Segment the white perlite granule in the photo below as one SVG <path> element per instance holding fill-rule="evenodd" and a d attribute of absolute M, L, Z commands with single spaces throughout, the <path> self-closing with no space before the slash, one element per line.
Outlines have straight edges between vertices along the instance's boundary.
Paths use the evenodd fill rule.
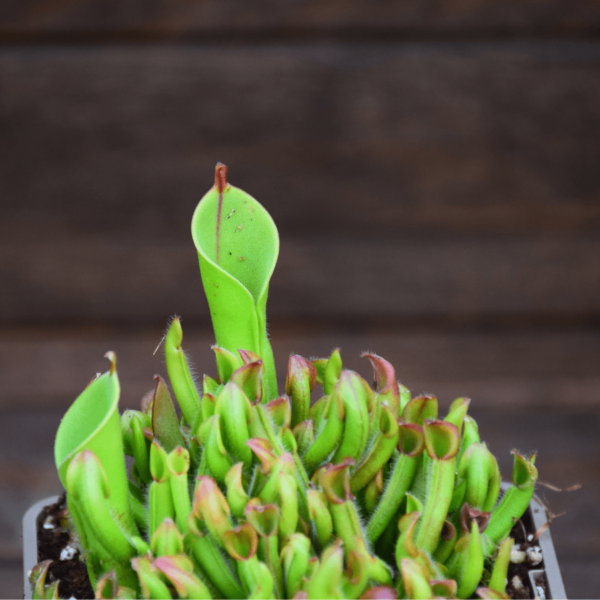
<path fill-rule="evenodd" d="M 515 544 L 511 550 L 510 557 L 510 562 L 514 564 L 518 564 L 524 562 L 527 556 L 525 552 L 521 550 L 519 544 Z"/>
<path fill-rule="evenodd" d="M 60 560 L 64 561 L 65 560 L 70 560 L 74 558 L 76 554 L 77 550 L 74 546 L 67 544 L 61 551 L 60 556 Z"/>
<path fill-rule="evenodd" d="M 530 548 L 526 550 L 527 558 L 531 565 L 535 566 L 541 563 L 543 558 L 540 546 L 535 546 Z"/>

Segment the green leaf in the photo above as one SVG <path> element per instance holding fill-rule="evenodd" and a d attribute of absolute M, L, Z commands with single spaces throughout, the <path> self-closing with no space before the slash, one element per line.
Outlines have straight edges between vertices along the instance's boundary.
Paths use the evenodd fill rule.
<path fill-rule="evenodd" d="M 98 458 L 89 450 L 83 450 L 74 457 L 70 462 L 66 480 L 66 490 L 78 504 L 87 524 L 94 533 L 94 541 L 102 544 L 108 552 L 118 560 L 123 561 L 128 560 L 134 553 L 134 548 L 127 538 L 119 528 L 108 508 L 105 501 L 110 497 L 110 485 L 105 472 Z"/>
<path fill-rule="evenodd" d="M 132 559 L 131 563 L 138 576 L 142 592 L 143 597 L 149 599 L 159 599 L 172 598 L 168 588 L 161 578 L 159 573 L 152 565 L 152 559 L 148 556 L 141 556 Z"/>
<path fill-rule="evenodd" d="M 341 588 L 344 557 L 344 550 L 338 545 L 334 544 L 326 549 L 322 554 L 320 563 L 315 573 L 308 583 L 307 588 L 307 598 L 311 599 L 328 598 L 343 598 L 344 596 Z"/>
<path fill-rule="evenodd" d="M 175 589 L 179 598 L 210 599 L 212 597 L 208 589 L 204 584 L 193 572 L 193 567 L 192 563 L 188 557 L 184 555 L 176 556 L 163 556 L 156 559 L 153 564 L 169 581 Z"/>
<path fill-rule="evenodd" d="M 46 578 L 49 567 L 53 560 L 46 560 L 39 563 L 34 566 L 29 575 L 29 581 L 32 588 L 33 600 L 43 600 L 48 597 L 52 598 L 54 594 L 48 595 L 49 586 L 45 585 Z"/>
<path fill-rule="evenodd" d="M 128 482 L 122 440 L 120 418 L 118 412 L 118 404 L 120 388 L 116 370 L 116 358 L 110 351 L 106 356 L 111 362 L 110 370 L 90 383 L 69 409 L 60 423 L 55 440 L 55 461 L 62 484 L 66 488 L 66 476 L 69 465 L 75 455 L 84 450 L 91 450 L 99 460 L 110 483 L 111 492 L 107 502 L 120 527 L 126 534 L 139 535 L 130 510 Z"/>
<path fill-rule="evenodd" d="M 216 168 L 215 185 L 202 199 L 195 210 L 192 221 L 192 236 L 197 249 L 202 279 L 209 306 L 217 344 L 231 351 L 242 349 L 257 353 L 265 363 L 265 375 L 266 401 L 277 397 L 277 387 L 273 354 L 266 332 L 266 306 L 269 281 L 274 270 L 279 250 L 279 239 L 276 227 L 268 212 L 251 196 L 226 182 L 226 165 L 218 164 Z"/>
<path fill-rule="evenodd" d="M 498 552 L 495 559 L 493 568 L 488 585 L 488 588 L 500 594 L 505 594 L 506 591 L 508 568 L 510 564 L 510 555 L 514 542 L 514 538 L 507 538 L 500 544 Z"/>
<path fill-rule="evenodd" d="M 172 387 L 183 414 L 189 425 L 193 424 L 200 409 L 201 402 L 188 363 L 186 356 L 181 346 L 183 338 L 183 334 L 180 319 L 175 316 L 170 325 L 165 340 L 165 357 L 167 369 Z"/>
<path fill-rule="evenodd" d="M 309 538 L 300 533 L 295 533 L 288 537 L 281 552 L 281 560 L 283 566 L 287 597 L 292 598 L 301 588 L 304 578 L 308 571 L 311 546 L 311 542 Z"/>
<path fill-rule="evenodd" d="M 171 452 L 175 447 L 184 445 L 184 441 L 179 427 L 179 423 L 174 405 L 166 383 L 159 375 L 155 375 L 156 386 L 153 403 L 152 423 L 152 427 L 155 437 L 167 452 Z"/>
<path fill-rule="evenodd" d="M 166 518 L 155 530 L 150 540 L 150 546 L 152 553 L 155 557 L 176 555 L 184 552 L 183 537 L 172 519 Z"/>
<path fill-rule="evenodd" d="M 108 501 L 111 495 L 110 484 L 99 460 L 91 450 L 82 450 L 70 461 L 66 476 L 65 488 L 67 492 L 69 510 L 73 516 L 75 506 L 78 517 L 74 521 L 84 524 L 87 541 L 84 549 L 88 555 L 100 560 L 103 570 L 114 568 L 121 582 L 129 586 L 137 584 L 129 564 L 129 559 L 134 556 L 139 548 L 148 546 L 138 535 L 128 535 L 119 527 L 118 515 L 112 515 Z"/>

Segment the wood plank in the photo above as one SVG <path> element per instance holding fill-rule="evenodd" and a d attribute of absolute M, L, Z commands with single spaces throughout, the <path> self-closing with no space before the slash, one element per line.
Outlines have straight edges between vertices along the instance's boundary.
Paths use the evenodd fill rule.
<path fill-rule="evenodd" d="M 160 0 L 149 3 L 141 0 L 129 0 L 126 4 L 115 0 L 84 0 L 52 2 L 41 0 L 4 0 L 0 14 L 0 33 L 6 37 L 18 35 L 32 37 L 52 34 L 56 36 L 71 34 L 118 34 L 175 39 L 192 35 L 247 34 L 298 36 L 302 34 L 345 33 L 445 33 L 529 34 L 594 32 L 600 22 L 600 11 L 595 3 L 582 0 L 572 0 L 566 3 L 559 0 L 522 0 L 517 3 L 507 0 L 497 0 L 485 2 L 466 2 L 459 0 L 424 0 L 398 3 L 390 0 L 373 5 L 365 0 L 350 0 L 342 3 L 331 0 L 307 0 L 291 3 L 265 1 L 249 4 L 239 0 L 190 2 L 183 0 Z"/>
<path fill-rule="evenodd" d="M 2 593 L 5 598 L 23 598 L 23 568 L 22 561 L 13 560 L 8 563 L 0 563 L 0 579 L 2 582 Z"/>
<path fill-rule="evenodd" d="M 268 313 L 272 318 L 369 319 L 437 317 L 441 319 L 492 320 L 501 316 L 539 314 L 558 318 L 573 315 L 587 321 L 600 310 L 600 280 L 597 276 L 600 238 L 591 235 L 574 238 L 535 237 L 483 238 L 403 238 L 397 240 L 323 237 L 282 239 L 279 261 L 271 285 Z M 190 319 L 208 320 L 208 310 L 200 278 L 195 248 L 192 243 L 138 245 L 129 240 L 112 241 L 94 236 L 82 241 L 55 240 L 27 245 L 0 241 L 0 281 L 4 282 L 0 299 L 0 320 L 115 319 L 162 324 L 168 316 L 177 313 Z"/>
<path fill-rule="evenodd" d="M 572 413 L 599 409 L 600 383 L 597 366 L 600 362 L 600 339 L 596 331 L 580 330 L 531 331 L 513 330 L 479 333 L 456 330 L 444 332 L 421 332 L 394 330 L 356 332 L 307 326 L 286 328 L 274 324 L 271 329 L 280 387 L 284 386 L 287 361 L 292 351 L 308 357 L 327 356 L 336 346 L 341 348 L 345 367 L 358 371 L 370 382 L 373 374 L 367 360 L 359 357 L 362 351 L 371 350 L 383 356 L 395 366 L 397 377 L 415 393 L 435 393 L 444 407 L 458 396 L 472 397 L 474 407 L 482 409 L 531 410 L 561 408 Z M 162 323 L 143 331 L 130 331 L 111 328 L 62 330 L 58 328 L 21 330 L 3 333 L 0 340 L 0 411 L 67 408 L 94 375 L 107 369 L 107 361 L 102 356 L 109 350 L 116 351 L 122 388 L 121 407 L 138 408 L 141 397 L 154 386 L 153 375 L 159 373 L 166 377 L 162 352 L 153 353 L 162 336 Z M 205 373 L 215 377 L 214 356 L 210 348 L 215 339 L 209 331 L 187 326 L 184 320 L 184 344 L 199 377 Z"/>
<path fill-rule="evenodd" d="M 215 45 L 31 48 L 0 48 L 0 126 L 3 133 L 0 151 L 0 195 L 4 200 L 0 236 L 18 238 L 21 243 L 49 234 L 56 240 L 91 233 L 173 241 L 188 237 L 188 220 L 198 200 L 211 185 L 214 165 L 218 159 L 229 165 L 231 182 L 248 190 L 269 209 L 283 233 L 400 236 L 452 232 L 462 235 L 542 232 L 578 234 L 600 228 L 600 43 L 551 42 L 528 43 L 296 44 L 225 48 Z"/>
<path fill-rule="evenodd" d="M 567 557 L 560 557 L 560 565 L 563 581 L 567 582 L 565 589 L 566 593 L 569 598 L 588 598 L 598 594 L 597 590 L 600 589 L 600 571 L 597 565 L 599 558 L 595 557 L 590 560 L 571 560 Z"/>

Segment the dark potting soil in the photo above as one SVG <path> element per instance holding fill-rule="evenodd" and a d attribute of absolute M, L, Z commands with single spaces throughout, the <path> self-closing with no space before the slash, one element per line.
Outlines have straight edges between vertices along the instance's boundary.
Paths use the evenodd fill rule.
<path fill-rule="evenodd" d="M 44 507 L 37 519 L 38 561 L 52 560 L 46 579 L 47 584 L 59 580 L 58 592 L 60 598 L 94 599 L 95 595 L 90 583 L 86 566 L 79 558 L 79 550 L 71 559 L 61 560 L 60 555 L 69 542 L 70 536 L 66 526 L 67 518 L 66 496 L 64 492 L 57 503 Z"/>
<path fill-rule="evenodd" d="M 508 571 L 508 583 L 506 591 L 511 598 L 520 599 L 528 599 L 542 596 L 536 590 L 532 590 L 531 587 L 528 574 L 531 569 L 545 569 L 544 560 L 533 567 L 528 566 L 527 561 L 519 564 L 510 563 Z M 519 544 L 522 551 L 526 551 L 530 548 L 534 547 L 538 545 L 538 541 L 529 541 L 527 537 L 536 534 L 530 508 L 528 508 L 524 515 L 513 527 L 510 535 L 515 541 L 515 545 Z M 544 572 L 544 577 L 536 581 L 536 584 L 542 588 L 544 593 L 543 597 L 548 599 L 549 595 L 547 580 Z M 514 576 L 518 576 L 522 582 L 524 587 L 521 589 L 515 589 L 513 582 Z"/>
<path fill-rule="evenodd" d="M 89 581 L 87 569 L 84 563 L 80 561 L 78 552 L 69 560 L 60 560 L 61 553 L 70 540 L 69 533 L 65 525 L 67 521 L 66 494 L 62 494 L 57 503 L 44 507 L 37 520 L 38 550 L 38 562 L 49 559 L 53 561 L 50 566 L 46 580 L 47 584 L 59 580 L 59 596 L 64 599 L 75 598 L 82 600 L 94 598 L 94 593 Z M 519 564 L 509 563 L 507 593 L 513 599 L 529 599 L 540 596 L 531 589 L 528 574 L 530 569 L 527 562 Z M 535 546 L 538 542 L 528 541 L 527 537 L 535 533 L 529 508 L 520 521 L 515 524 L 511 532 L 511 536 L 523 551 Z M 523 588 L 515 589 L 512 581 L 516 575 L 522 580 Z M 545 597 L 548 598 L 548 589 L 545 575 L 541 583 Z M 544 561 L 535 567 L 535 569 L 544 569 Z M 52 528 L 44 527 L 45 523 L 52 526 Z"/>

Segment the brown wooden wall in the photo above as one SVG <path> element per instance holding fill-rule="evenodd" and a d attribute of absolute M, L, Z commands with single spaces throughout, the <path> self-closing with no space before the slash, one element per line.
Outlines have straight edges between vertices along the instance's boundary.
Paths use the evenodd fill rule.
<path fill-rule="evenodd" d="M 0 6 L 0 416 L 4 423 L 0 475 L 0 579 L 13 582 L 0 593 L 16 596 L 20 583 L 18 518 L 28 503 L 58 489 L 51 456 L 53 434 L 60 416 L 92 374 L 105 368 L 103 353 L 117 350 L 125 406 L 134 406 L 164 365 L 153 353 L 169 315 L 182 314 L 186 342 L 199 371 L 212 371 L 210 324 L 188 226 L 198 198 L 211 186 L 215 162 L 227 163 L 230 182 L 253 194 L 272 213 L 281 234 L 281 255 L 272 283 L 268 311 L 277 363 L 282 373 L 291 350 L 315 357 L 340 345 L 347 366 L 371 377 L 358 353 L 369 348 L 394 362 L 399 378 L 415 391 L 436 392 L 444 406 L 455 396 L 468 395 L 492 449 L 505 455 L 515 443 L 524 451 L 538 448 L 543 479 L 559 485 L 586 484 L 578 497 L 560 497 L 552 506 L 569 511 L 553 527 L 569 595 L 592 598 L 598 591 L 600 468 L 597 430 L 600 420 L 600 2 L 589 0 L 385 0 L 226 1 L 4 0 Z M 511 469 L 506 456 L 501 459 L 506 477 Z"/>

